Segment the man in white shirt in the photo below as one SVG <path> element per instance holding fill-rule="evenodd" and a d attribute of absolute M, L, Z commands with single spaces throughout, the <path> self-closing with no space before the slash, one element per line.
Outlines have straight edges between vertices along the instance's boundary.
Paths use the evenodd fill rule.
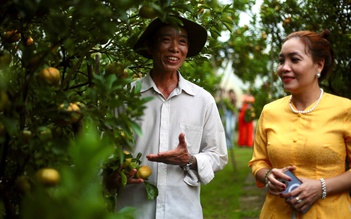
<path fill-rule="evenodd" d="M 145 219 L 195 219 L 203 218 L 202 209 L 200 201 L 200 184 L 207 184 L 213 179 L 214 173 L 224 168 L 227 163 L 227 150 L 224 130 L 215 101 L 211 94 L 202 88 L 184 79 L 178 70 L 187 57 L 194 56 L 200 52 L 206 42 L 207 32 L 203 27 L 187 19 L 177 17 L 184 25 L 177 27 L 163 22 L 158 18 L 151 23 L 140 37 L 133 49 L 138 53 L 145 57 L 153 60 L 153 68 L 147 76 L 138 80 L 142 85 L 141 93 L 142 97 L 153 97 L 151 101 L 147 102 L 140 124 L 142 131 L 142 136 L 136 136 L 136 143 L 133 154 L 142 153 L 142 165 L 149 165 L 152 170 L 152 175 L 148 178 L 149 182 L 157 186 L 159 193 L 155 200 L 147 200 L 142 179 L 129 178 L 126 186 L 118 191 L 116 202 L 116 211 L 126 207 L 133 207 L 137 209 L 136 218 Z M 135 174 L 136 170 L 132 170 L 130 174 Z M 118 180 L 114 186 L 117 187 Z"/>

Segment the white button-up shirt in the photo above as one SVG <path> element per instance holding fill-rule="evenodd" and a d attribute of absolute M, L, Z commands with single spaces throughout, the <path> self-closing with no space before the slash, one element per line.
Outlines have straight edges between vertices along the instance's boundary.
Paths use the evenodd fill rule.
<path fill-rule="evenodd" d="M 144 184 L 136 185 L 137 184 L 128 185 L 118 193 L 116 208 L 118 210 L 127 206 L 137 208 L 137 214 L 136 218 L 145 219 L 180 219 L 193 218 L 199 219 L 203 218 L 202 209 L 200 201 L 200 184 L 208 184 L 213 178 L 215 172 L 221 170 L 227 163 L 227 150 L 224 131 L 220 116 L 214 99 L 211 94 L 202 88 L 186 80 L 179 73 L 179 80 L 178 87 L 165 99 L 149 75 L 138 80 L 142 87 L 141 91 L 142 97 L 153 97 L 152 100 L 146 103 L 146 108 L 140 124 L 142 131 L 142 136 L 136 136 L 136 143 L 133 154 L 135 156 L 138 152 L 142 153 L 142 165 L 147 165 L 151 167 L 152 174 L 147 181 L 157 186 L 159 193 L 157 199 L 147 201 Z M 181 132 L 185 133 L 185 138 L 189 153 L 196 157 L 198 169 L 197 171 L 191 170 L 187 172 L 177 165 L 169 165 L 162 163 L 148 161 L 145 155 L 171 150 L 177 147 L 179 143 L 178 137 Z"/>

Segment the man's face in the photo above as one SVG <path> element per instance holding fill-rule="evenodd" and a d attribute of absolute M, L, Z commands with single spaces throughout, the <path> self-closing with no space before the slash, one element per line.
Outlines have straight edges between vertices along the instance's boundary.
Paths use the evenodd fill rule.
<path fill-rule="evenodd" d="M 156 34 L 155 43 L 153 43 L 153 48 L 151 49 L 154 66 L 154 70 L 158 70 L 164 72 L 176 72 L 182 65 L 187 55 L 189 46 L 188 41 L 188 35 L 185 29 L 181 28 L 180 30 L 174 27 L 170 26 L 165 26 L 158 30 L 158 34 Z"/>

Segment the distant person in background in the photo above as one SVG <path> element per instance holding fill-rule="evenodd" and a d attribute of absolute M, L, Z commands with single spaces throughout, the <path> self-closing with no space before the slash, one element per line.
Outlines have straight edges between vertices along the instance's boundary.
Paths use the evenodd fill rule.
<path fill-rule="evenodd" d="M 250 95 L 244 95 L 242 106 L 239 112 L 238 121 L 238 146 L 241 147 L 251 147 L 253 146 L 254 126 L 253 118 L 254 118 L 252 105 L 254 102 L 254 97 Z"/>
<path fill-rule="evenodd" d="M 233 148 L 234 144 L 235 129 L 237 121 L 237 106 L 236 108 L 237 100 L 236 95 L 233 89 L 230 89 L 228 92 L 229 98 L 225 100 L 225 124 L 226 138 L 227 148 L 229 149 Z"/>
<path fill-rule="evenodd" d="M 217 90 L 215 97 L 216 104 L 220 115 L 221 119 L 222 122 L 224 127 L 225 127 L 225 110 L 226 112 L 225 102 L 224 104 L 225 100 L 224 95 L 226 91 L 224 90 L 226 89 L 221 88 Z"/>

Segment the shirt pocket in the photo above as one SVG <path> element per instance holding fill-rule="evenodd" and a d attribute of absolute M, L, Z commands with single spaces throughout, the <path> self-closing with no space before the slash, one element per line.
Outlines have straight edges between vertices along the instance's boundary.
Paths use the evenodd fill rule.
<path fill-rule="evenodd" d="M 180 126 L 180 133 L 184 133 L 185 134 L 185 138 L 187 145 L 188 150 L 190 153 L 191 154 L 197 154 L 199 151 L 200 146 L 201 142 L 202 136 L 203 131 L 202 126 L 197 126 L 180 123 L 179 128 Z"/>

